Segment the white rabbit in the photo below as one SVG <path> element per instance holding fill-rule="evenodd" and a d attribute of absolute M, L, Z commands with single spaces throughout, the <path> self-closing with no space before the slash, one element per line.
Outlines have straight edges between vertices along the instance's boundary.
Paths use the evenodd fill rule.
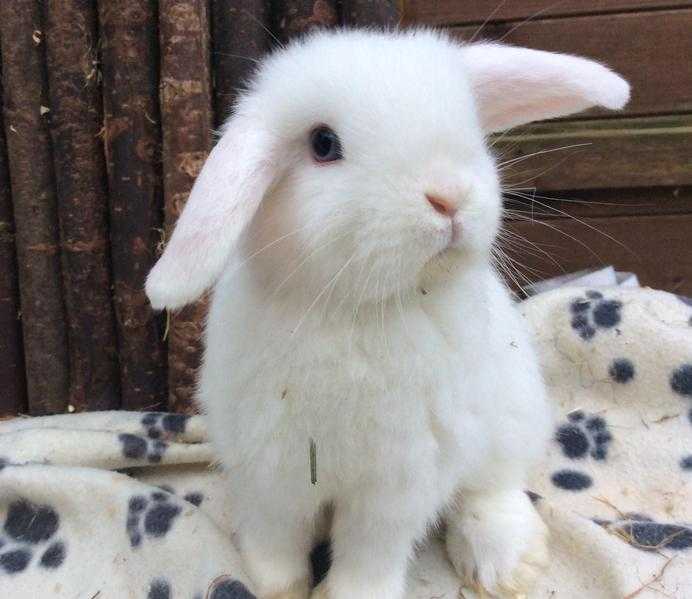
<path fill-rule="evenodd" d="M 178 309 L 214 285 L 198 394 L 218 453 L 229 475 L 233 511 L 241 553 L 261 598 L 303 599 L 310 594 L 308 555 L 322 508 L 333 505 L 331 570 L 313 596 L 334 599 L 398 599 L 404 596 L 406 566 L 415 543 L 440 516 L 447 516 L 449 553 L 458 570 L 494 593 L 526 591 L 546 559 L 545 528 L 523 491 L 529 467 L 541 456 L 550 433 L 550 417 L 537 364 L 525 326 L 492 264 L 490 253 L 501 216 L 501 188 L 485 135 L 533 120 L 563 115 L 595 105 L 618 109 L 629 99 L 628 83 L 601 65 L 586 59 L 493 44 L 460 45 L 437 31 L 419 30 L 399 32 L 344 31 L 315 33 L 264 59 L 204 167 L 167 247 L 146 283 L 153 307 Z"/>

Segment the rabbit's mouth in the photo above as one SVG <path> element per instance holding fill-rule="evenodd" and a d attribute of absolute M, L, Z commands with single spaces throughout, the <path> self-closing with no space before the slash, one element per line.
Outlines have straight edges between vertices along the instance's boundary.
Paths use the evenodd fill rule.
<path fill-rule="evenodd" d="M 438 253 L 439 256 L 446 253 L 452 249 L 459 249 L 462 235 L 462 227 L 461 222 L 456 219 L 451 219 L 444 233 L 446 240 L 443 247 Z"/>
<path fill-rule="evenodd" d="M 462 227 L 460 222 L 456 220 L 452 220 L 450 230 L 451 228 L 450 236 L 450 240 L 448 244 L 447 248 L 455 246 L 459 243 L 461 236 L 461 231 Z"/>

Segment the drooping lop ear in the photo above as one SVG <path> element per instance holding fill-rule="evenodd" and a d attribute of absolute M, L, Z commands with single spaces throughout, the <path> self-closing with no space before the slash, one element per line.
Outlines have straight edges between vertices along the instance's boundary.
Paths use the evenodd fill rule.
<path fill-rule="evenodd" d="M 533 121 L 563 116 L 597 106 L 613 109 L 621 109 L 629 99 L 629 85 L 624 79 L 599 63 L 591 60 L 574 56 L 490 43 L 477 43 L 462 48 L 462 55 L 478 107 L 483 128 L 488 133 L 504 130 Z"/>
<path fill-rule="evenodd" d="M 235 115 L 227 125 L 221 138 L 210 154 L 197 179 L 164 252 L 149 274 L 146 283 L 146 292 L 154 309 L 176 309 L 197 299 L 218 278 L 241 234 L 254 215 L 275 174 L 270 155 L 271 139 L 254 118 L 247 115 Z"/>

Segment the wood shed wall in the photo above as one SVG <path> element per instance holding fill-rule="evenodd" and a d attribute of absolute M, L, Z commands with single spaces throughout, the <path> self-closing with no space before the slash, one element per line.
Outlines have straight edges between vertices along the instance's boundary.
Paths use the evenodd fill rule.
<path fill-rule="evenodd" d="M 212 130 L 226 118 L 236 93 L 257 59 L 274 47 L 315 26 L 426 24 L 442 27 L 461 39 L 498 39 L 531 47 L 572 52 L 603 60 L 627 76 L 634 85 L 633 101 L 625 112 L 614 116 L 601 111 L 513 132 L 497 142 L 505 160 L 519 159 L 507 175 L 507 205 L 514 210 L 509 228 L 529 241 L 509 250 L 529 279 L 605 264 L 639 273 L 644 284 L 692 295 L 692 268 L 689 239 L 692 232 L 692 74 L 686 61 L 692 53 L 692 1 L 634 0 L 510 0 L 32 0 L 0 2 L 0 313 L 0 417 L 101 409 L 169 409 L 191 413 L 205 300 L 172 315 L 153 314 L 143 292 L 145 276 L 163 247 L 213 141 Z"/>

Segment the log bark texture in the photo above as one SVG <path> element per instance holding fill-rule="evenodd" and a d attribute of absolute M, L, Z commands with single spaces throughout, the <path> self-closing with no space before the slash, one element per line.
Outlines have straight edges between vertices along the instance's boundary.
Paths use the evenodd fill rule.
<path fill-rule="evenodd" d="M 213 35 L 212 60 L 214 75 L 214 101 L 215 123 L 218 127 L 229 115 L 238 91 L 253 73 L 256 61 L 264 55 L 268 48 L 268 33 L 269 23 L 268 2 L 264 0 L 212 0 L 211 9 Z"/>
<path fill-rule="evenodd" d="M 282 43 L 288 42 L 292 38 L 300 35 L 314 28 L 324 28 L 336 26 L 339 20 L 335 0 L 273 0 L 272 4 L 273 20 L 273 30 L 276 37 Z"/>
<path fill-rule="evenodd" d="M 159 0 L 160 15 L 161 67 L 160 100 L 163 135 L 163 170 L 166 238 L 170 236 L 176 221 L 182 211 L 194 182 L 211 148 L 213 127 L 210 69 L 208 8 L 205 0 Z M 201 340 L 207 305 L 206 300 L 201 300 L 170 316 L 168 343 L 168 369 L 169 409 L 178 412 L 194 412 L 193 398 L 197 371 L 201 356 Z"/>
<path fill-rule="evenodd" d="M 44 5 L 46 52 L 47 56 L 51 125 L 61 238 L 64 292 L 68 323 L 71 372 L 70 391 L 70 404 L 76 411 L 113 409 L 119 406 L 119 376 L 114 315 L 111 299 L 108 250 L 106 174 L 102 146 L 99 135 L 102 125 L 101 102 L 97 57 L 96 12 L 93 4 L 79 0 L 48 0 Z"/>
<path fill-rule="evenodd" d="M 0 330 L 0 403 L 0 419 L 22 413 L 26 411 L 26 393 L 24 371 L 23 349 L 21 335 L 19 295 L 15 246 L 14 225 L 7 153 L 4 130 L 0 112 Z M 3 91 L 0 73 L 0 108 L 3 104 Z"/>
<path fill-rule="evenodd" d="M 109 190 L 110 234 L 115 306 L 121 373 L 122 407 L 128 409 L 158 409 L 165 407 L 166 391 L 165 358 L 161 320 L 152 311 L 144 292 L 146 275 L 154 263 L 161 240 L 162 212 L 160 170 L 160 140 L 158 94 L 158 59 L 157 2 L 150 0 L 100 0 L 98 4 L 102 54 L 102 67 L 104 94 L 104 137 Z"/>
<path fill-rule="evenodd" d="M 0 2 L 0 31 L 4 96 L 4 121 L 10 168 L 15 223 L 29 410 L 33 415 L 63 412 L 67 404 L 69 383 L 69 367 L 66 323 L 62 291 L 59 239 L 53 166 L 48 122 L 44 37 L 39 0 L 17 0 L 10 2 Z"/>
<path fill-rule="evenodd" d="M 342 20 L 345 25 L 354 26 L 385 27 L 395 28 L 400 23 L 400 17 L 397 0 L 342 0 Z"/>

